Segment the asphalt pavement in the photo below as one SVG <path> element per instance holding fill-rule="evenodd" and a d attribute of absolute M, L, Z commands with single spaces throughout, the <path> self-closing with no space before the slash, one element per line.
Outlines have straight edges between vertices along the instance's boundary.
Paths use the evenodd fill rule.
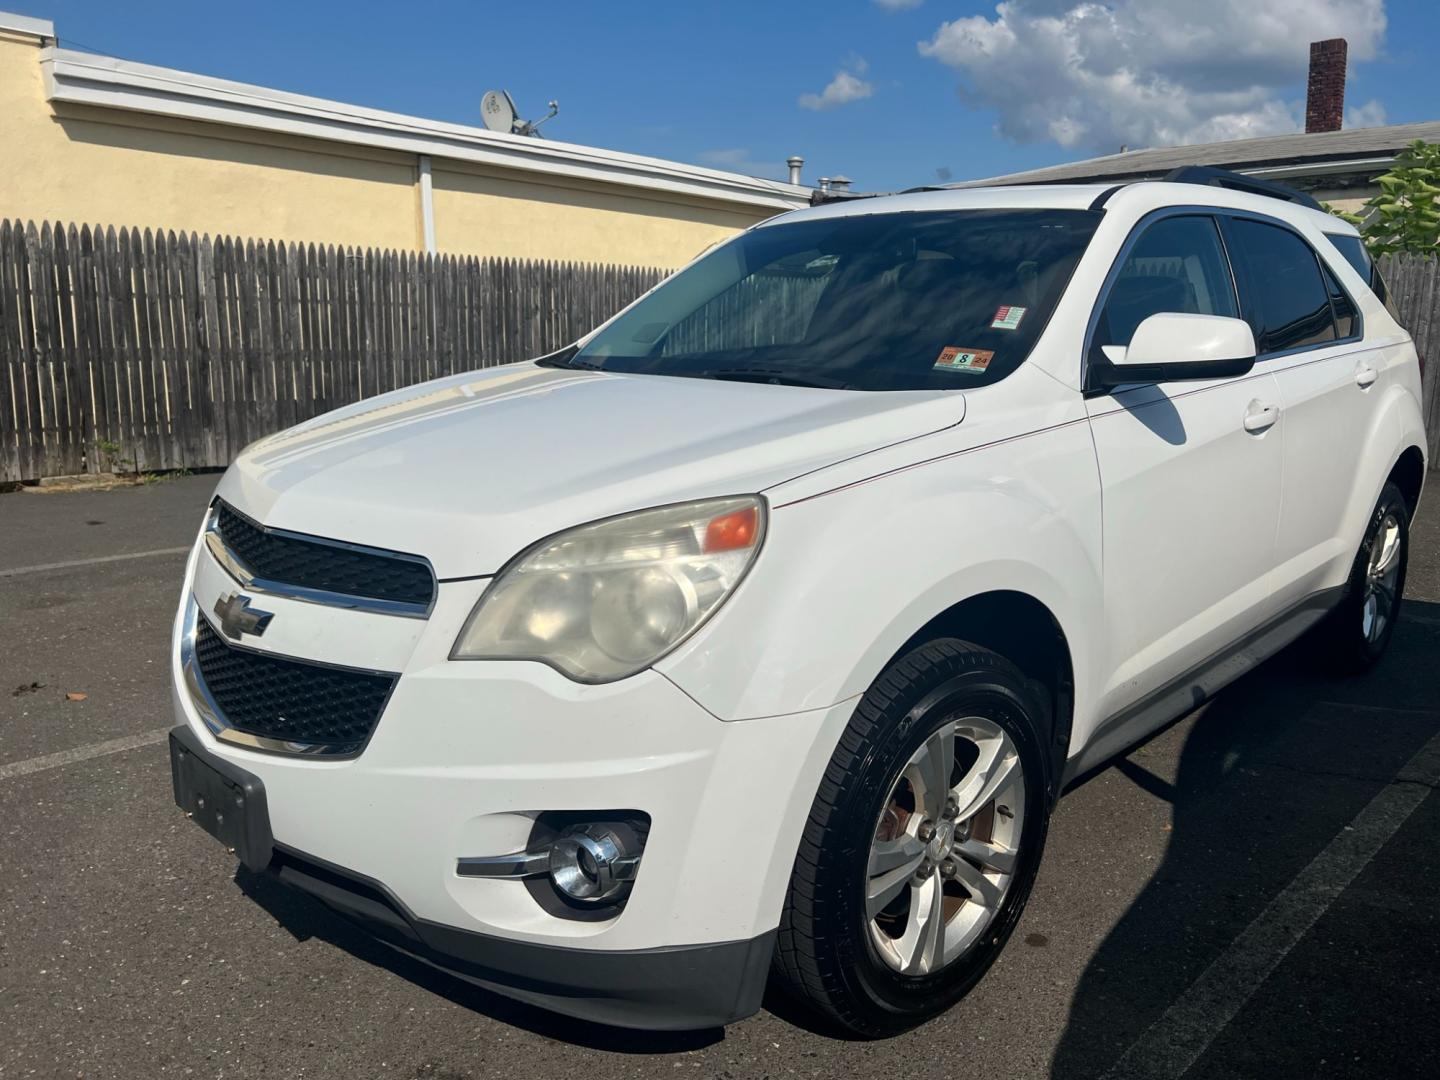
<path fill-rule="evenodd" d="M 0 495 L 0 1077 L 291 1077 L 432 1080 L 647 1077 L 1238 1077 L 1435 1076 L 1440 1054 L 1440 652 L 1440 498 L 1432 494 L 1415 529 L 1405 612 L 1385 662 L 1361 679 L 1331 678 L 1297 645 L 1229 688 L 1205 707 L 1074 788 L 1058 805 L 1034 897 L 1010 947 L 980 987 L 945 1016 L 902 1038 L 866 1043 L 834 1037 L 779 1000 L 730 1029 L 660 1036 L 589 1026 L 510 1002 L 390 952 L 307 898 L 245 871 L 173 806 L 163 732 L 171 724 L 166 649 L 184 558 L 216 479 L 212 474 L 112 492 Z"/>

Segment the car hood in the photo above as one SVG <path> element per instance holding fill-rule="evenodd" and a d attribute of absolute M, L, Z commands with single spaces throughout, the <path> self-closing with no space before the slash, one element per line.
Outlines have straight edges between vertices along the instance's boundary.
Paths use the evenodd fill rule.
<path fill-rule="evenodd" d="M 493 573 L 524 547 L 561 529 L 622 512 L 696 498 L 758 492 L 796 476 L 897 442 L 952 426 L 964 418 L 964 398 L 955 391 L 869 393 L 542 367 L 528 363 L 450 377 L 360 402 L 259 441 L 242 453 L 224 477 L 217 492 L 229 503 L 270 526 L 428 556 L 441 579 Z"/>

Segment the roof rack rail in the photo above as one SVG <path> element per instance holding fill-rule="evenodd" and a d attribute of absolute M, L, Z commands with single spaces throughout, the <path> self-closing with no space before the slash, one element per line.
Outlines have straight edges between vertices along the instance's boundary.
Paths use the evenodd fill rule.
<path fill-rule="evenodd" d="M 1165 182 L 1193 184 L 1218 187 L 1280 199 L 1323 212 L 1323 206 L 1309 194 L 1279 183 L 1245 175 L 1234 171 L 1208 166 L 1182 166 L 1171 171 L 1161 178 Z"/>

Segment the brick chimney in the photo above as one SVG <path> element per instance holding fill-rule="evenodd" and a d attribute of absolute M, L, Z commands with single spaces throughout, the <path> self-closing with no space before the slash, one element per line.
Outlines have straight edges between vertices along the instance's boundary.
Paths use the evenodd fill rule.
<path fill-rule="evenodd" d="M 1307 133 L 1337 131 L 1342 128 L 1348 46 L 1344 37 L 1310 43 L 1310 50 L 1305 129 Z"/>

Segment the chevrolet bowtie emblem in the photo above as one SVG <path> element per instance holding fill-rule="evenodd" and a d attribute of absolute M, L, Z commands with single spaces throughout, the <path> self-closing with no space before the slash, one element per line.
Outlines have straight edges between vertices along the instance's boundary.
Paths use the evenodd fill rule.
<path fill-rule="evenodd" d="M 220 629 L 227 638 L 239 641 L 244 634 L 259 636 L 263 634 L 273 616 L 270 612 L 261 611 L 250 607 L 250 598 L 241 594 L 232 593 L 218 599 L 213 610 L 220 620 Z"/>

